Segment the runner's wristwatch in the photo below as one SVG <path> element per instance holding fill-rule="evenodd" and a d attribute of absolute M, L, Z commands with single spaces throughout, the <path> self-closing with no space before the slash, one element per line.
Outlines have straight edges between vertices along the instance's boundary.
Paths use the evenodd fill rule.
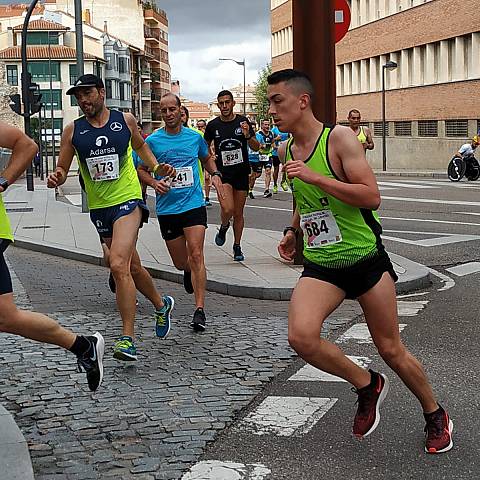
<path fill-rule="evenodd" d="M 2 187 L 4 192 L 7 188 L 8 188 L 9 184 L 8 180 L 5 178 L 4 177 L 0 177 L 0 187 Z"/>
<path fill-rule="evenodd" d="M 223 177 L 221 172 L 220 171 L 216 171 L 212 173 L 211 176 L 217 176 L 221 178 L 222 179 Z"/>
<path fill-rule="evenodd" d="M 287 226 L 283 231 L 283 235 L 285 236 L 286 235 L 288 231 L 290 231 L 294 233 L 297 239 L 299 234 L 298 229 L 294 228 L 296 227 L 291 226 Z"/>

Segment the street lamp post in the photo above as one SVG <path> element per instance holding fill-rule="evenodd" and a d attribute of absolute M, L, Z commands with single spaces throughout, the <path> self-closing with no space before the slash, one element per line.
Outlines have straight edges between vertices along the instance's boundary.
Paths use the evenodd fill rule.
<path fill-rule="evenodd" d="M 243 66 L 243 112 L 246 117 L 246 65 L 245 58 L 241 61 L 230 58 L 219 58 L 220 61 L 232 61 L 241 66 Z"/>
<path fill-rule="evenodd" d="M 389 61 L 382 66 L 382 170 L 385 172 L 387 168 L 386 143 L 386 99 L 385 76 L 385 71 L 387 70 L 391 71 L 398 67 L 397 62 Z"/>

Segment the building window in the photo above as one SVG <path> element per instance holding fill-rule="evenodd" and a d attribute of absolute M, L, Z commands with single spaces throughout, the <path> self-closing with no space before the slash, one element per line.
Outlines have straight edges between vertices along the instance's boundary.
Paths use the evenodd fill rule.
<path fill-rule="evenodd" d="M 374 135 L 377 136 L 382 136 L 383 134 L 383 122 L 374 122 L 373 127 L 374 125 Z M 389 136 L 389 124 L 387 121 L 385 124 L 385 135 L 388 136 Z"/>
<path fill-rule="evenodd" d="M 70 64 L 69 67 L 69 73 L 70 81 L 70 85 L 74 85 L 77 79 L 77 65 L 75 64 Z"/>
<path fill-rule="evenodd" d="M 47 109 L 51 109 L 52 105 L 54 110 L 62 110 L 62 90 L 58 89 L 49 90 L 39 90 L 42 95 L 42 101 L 45 105 Z"/>
<path fill-rule="evenodd" d="M 419 121 L 418 122 L 418 136 L 421 137 L 438 137 L 438 121 L 432 120 L 421 120 Z"/>
<path fill-rule="evenodd" d="M 108 99 L 112 99 L 112 80 L 106 80 L 105 84 L 106 90 L 106 98 Z"/>
<path fill-rule="evenodd" d="M 7 65 L 6 69 L 7 71 L 7 83 L 12 86 L 18 86 L 18 69 L 16 65 Z"/>
<path fill-rule="evenodd" d="M 28 32 L 27 37 L 27 45 L 59 45 L 59 34 L 56 32 Z"/>
<path fill-rule="evenodd" d="M 120 100 L 122 101 L 126 100 L 125 95 L 126 85 L 124 83 L 120 83 Z"/>
<path fill-rule="evenodd" d="M 446 137 L 468 137 L 468 120 L 446 120 L 445 125 Z"/>
<path fill-rule="evenodd" d="M 50 80 L 50 72 L 52 81 L 61 81 L 60 66 L 60 62 L 56 61 L 32 61 L 28 63 L 28 69 L 32 77 L 32 81 L 37 82 L 46 82 Z"/>
<path fill-rule="evenodd" d="M 104 55 L 107 63 L 106 64 L 106 70 L 113 70 L 113 54 L 108 53 Z"/>
<path fill-rule="evenodd" d="M 129 58 L 125 57 L 119 57 L 119 72 L 122 73 L 128 73 L 129 71 Z"/>
<path fill-rule="evenodd" d="M 411 136 L 412 134 L 412 122 L 408 121 L 398 121 L 394 122 L 394 135 L 397 136 Z"/>

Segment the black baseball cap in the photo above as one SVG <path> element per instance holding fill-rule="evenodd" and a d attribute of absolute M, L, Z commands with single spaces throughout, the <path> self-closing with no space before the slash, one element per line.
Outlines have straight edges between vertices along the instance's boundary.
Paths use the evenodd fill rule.
<path fill-rule="evenodd" d="M 92 87 L 104 88 L 104 84 L 101 78 L 95 75 L 91 74 L 86 74 L 81 76 L 76 80 L 74 84 L 66 93 L 68 95 L 74 95 L 77 88 Z"/>

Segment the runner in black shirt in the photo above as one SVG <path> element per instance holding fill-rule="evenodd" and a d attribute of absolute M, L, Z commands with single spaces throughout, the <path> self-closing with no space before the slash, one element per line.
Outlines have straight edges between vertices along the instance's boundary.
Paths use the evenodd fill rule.
<path fill-rule="evenodd" d="M 244 225 L 244 217 L 243 212 L 249 185 L 250 167 L 248 157 L 248 146 L 255 151 L 259 150 L 260 145 L 256 138 L 255 133 L 247 118 L 233 112 L 235 103 L 231 91 L 223 90 L 217 96 L 217 104 L 221 112 L 221 116 L 209 122 L 203 137 L 209 146 L 214 141 L 217 168 L 224 184 L 224 198 L 219 198 L 221 209 L 221 219 L 222 223 L 214 240 L 218 246 L 222 246 L 226 240 L 226 234 L 230 224 L 230 220 L 233 216 L 234 243 L 233 248 L 235 261 L 244 261 L 244 256 L 241 249 L 240 243 Z"/>

